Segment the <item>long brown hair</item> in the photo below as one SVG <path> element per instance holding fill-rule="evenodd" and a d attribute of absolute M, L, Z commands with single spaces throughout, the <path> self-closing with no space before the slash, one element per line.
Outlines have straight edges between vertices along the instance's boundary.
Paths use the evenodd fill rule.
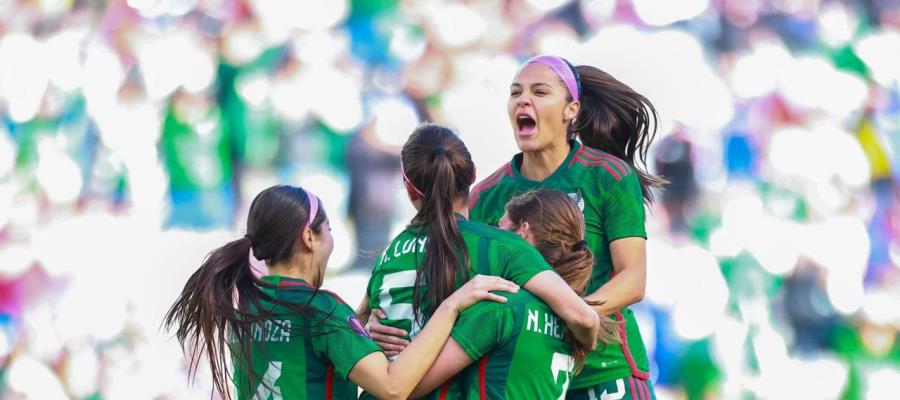
<path fill-rule="evenodd" d="M 518 230 L 524 222 L 528 222 L 530 232 L 535 242 L 535 246 L 545 259 L 572 288 L 577 293 L 583 296 L 592 274 L 594 262 L 593 254 L 585 241 L 585 226 L 582 214 L 571 199 L 562 192 L 550 189 L 540 189 L 527 192 L 511 199 L 506 206 L 506 214 L 512 225 L 513 230 Z M 620 322 L 603 315 L 600 319 L 600 331 L 597 339 L 606 344 L 621 342 L 618 332 Z M 577 365 L 582 365 L 590 349 L 579 344 L 567 330 L 566 340 L 572 345 Z"/>
<path fill-rule="evenodd" d="M 227 384 L 231 379 L 228 366 L 229 354 L 238 362 L 244 363 L 247 384 L 261 377 L 254 373 L 250 361 L 253 325 L 282 314 L 276 314 L 271 307 L 263 307 L 264 302 L 286 307 L 293 313 L 310 317 L 316 313 L 306 304 L 285 303 L 267 294 L 261 289 L 273 286 L 252 275 L 249 257 L 251 249 L 256 258 L 272 263 L 287 261 L 293 256 L 295 243 L 309 216 L 310 203 L 304 190 L 294 186 L 275 186 L 262 191 L 253 201 L 250 207 L 245 236 L 210 252 L 197 271 L 190 276 L 181 293 L 164 318 L 164 328 L 169 331 L 176 327 L 176 336 L 189 359 L 189 374 L 193 376 L 203 355 L 207 356 L 213 377 L 214 388 L 224 398 L 231 399 Z M 321 206 L 309 227 L 318 235 L 327 217 Z M 321 277 L 314 282 L 316 289 L 321 283 Z M 237 388 L 242 393 L 250 388 Z"/>
<path fill-rule="evenodd" d="M 416 320 L 421 321 L 423 315 L 430 316 L 441 302 L 455 290 L 458 283 L 469 279 L 469 256 L 454 214 L 454 204 L 459 201 L 465 202 L 469 194 L 469 188 L 475 180 L 475 167 L 470 154 L 462 140 L 451 129 L 435 124 L 423 124 L 413 132 L 401 150 L 401 157 L 404 173 L 414 187 L 421 192 L 421 207 L 411 223 L 411 227 L 424 229 L 427 242 L 422 266 L 417 269 L 413 300 L 413 309 Z"/>
<path fill-rule="evenodd" d="M 578 66 L 574 68 L 580 77 L 580 96 L 581 106 L 575 122 L 569 125 L 569 137 L 577 135 L 585 145 L 611 154 L 629 163 L 638 175 L 645 203 L 653 202 L 652 188 L 662 188 L 668 181 L 647 171 L 646 160 L 648 150 L 655 137 L 658 124 L 658 115 L 652 103 L 645 97 L 604 71 L 592 66 Z"/>

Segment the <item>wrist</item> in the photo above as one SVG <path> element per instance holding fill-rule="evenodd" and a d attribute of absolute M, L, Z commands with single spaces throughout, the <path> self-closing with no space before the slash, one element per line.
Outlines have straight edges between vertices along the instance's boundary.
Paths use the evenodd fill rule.
<path fill-rule="evenodd" d="M 460 303 L 455 299 L 451 296 L 444 300 L 439 306 L 437 311 L 447 313 L 454 316 L 459 314 L 461 312 L 460 308 Z"/>

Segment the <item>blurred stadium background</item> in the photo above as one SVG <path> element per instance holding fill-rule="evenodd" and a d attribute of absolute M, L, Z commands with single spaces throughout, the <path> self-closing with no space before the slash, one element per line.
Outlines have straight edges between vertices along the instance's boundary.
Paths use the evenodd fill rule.
<path fill-rule="evenodd" d="M 176 343 L 158 329 L 165 309 L 208 251 L 240 235 L 249 201 L 260 189 L 276 183 L 300 184 L 316 191 L 326 204 L 337 241 L 326 284 L 354 305 L 360 300 L 374 254 L 412 215 L 398 176 L 398 148 L 419 121 L 436 121 L 455 128 L 467 143 L 483 178 L 516 152 L 505 110 L 508 87 L 520 61 L 536 53 L 552 53 L 608 71 L 650 98 L 663 118 L 648 164 L 673 182 L 649 213 L 647 298 L 635 307 L 653 362 L 653 378 L 660 399 L 708 398 L 900 399 L 900 101 L 900 2 L 891 0 L 481 0 L 459 1 L 356 0 L 300 1 L 234 0 L 0 0 L 0 399 L 210 399 L 210 383 L 203 370 L 189 388 L 185 362 Z"/>

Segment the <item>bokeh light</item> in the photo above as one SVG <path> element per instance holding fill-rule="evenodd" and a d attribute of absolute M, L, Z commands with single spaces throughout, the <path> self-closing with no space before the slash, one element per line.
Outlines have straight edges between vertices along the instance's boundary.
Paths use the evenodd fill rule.
<path fill-rule="evenodd" d="M 259 191 L 276 184 L 302 185 L 318 194 L 328 212 L 335 244 L 323 284 L 354 307 L 361 301 L 376 254 L 417 214 L 399 175 L 399 149 L 420 122 L 434 122 L 453 128 L 468 146 L 481 181 L 518 153 L 507 111 L 509 88 L 522 61 L 541 53 L 560 55 L 576 65 L 594 65 L 646 97 L 659 113 L 655 139 L 640 166 L 670 181 L 646 208 L 646 287 L 644 300 L 630 307 L 641 329 L 656 398 L 895 398 L 900 386 L 900 52 L 900 6 L 890 1 L 527 0 L 501 1 L 265 1 L 129 0 L 120 2 L 0 1 L 0 399 L 207 399 L 213 386 L 205 365 L 188 385 L 185 357 L 171 333 L 160 330 L 161 318 L 210 251 L 245 234 L 249 204 Z M 268 272 L 263 262 L 248 256 L 259 274 Z"/>

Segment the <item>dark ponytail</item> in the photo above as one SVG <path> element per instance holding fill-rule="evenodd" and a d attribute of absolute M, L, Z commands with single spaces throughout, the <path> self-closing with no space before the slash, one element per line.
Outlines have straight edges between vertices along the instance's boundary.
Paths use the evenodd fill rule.
<path fill-rule="evenodd" d="M 189 374 L 193 376 L 204 353 L 208 358 L 215 390 L 224 398 L 231 399 L 227 384 L 232 380 L 228 365 L 230 358 L 235 357 L 237 362 L 243 362 L 249 376 L 237 380 L 248 383 L 261 378 L 251 369 L 250 359 L 253 325 L 277 316 L 269 307 L 263 307 L 264 302 L 288 308 L 290 313 L 312 316 L 312 309 L 307 306 L 280 301 L 266 294 L 262 289 L 273 287 L 253 275 L 249 261 L 251 249 L 256 257 L 269 263 L 286 261 L 294 254 L 294 244 L 309 215 L 310 204 L 303 189 L 290 186 L 275 186 L 262 191 L 253 201 L 249 210 L 246 235 L 212 251 L 188 280 L 181 293 L 164 318 L 163 327 L 168 331 L 177 326 L 176 336 L 189 359 Z M 311 224 L 312 231 L 319 233 L 323 223 L 327 218 L 321 207 Z M 250 388 L 238 387 L 238 392 L 248 392 Z"/>
<path fill-rule="evenodd" d="M 465 203 L 475 176 L 475 168 L 468 150 L 458 136 L 448 128 L 433 124 L 423 124 L 413 132 L 401 151 L 404 174 L 422 195 L 420 209 L 409 226 L 423 230 L 427 240 L 423 265 L 417 269 L 413 300 L 414 317 L 418 321 L 423 321 L 423 316 L 430 316 L 441 302 L 454 292 L 458 284 L 469 279 L 469 256 L 454 214 L 454 205 L 461 201 Z"/>
<path fill-rule="evenodd" d="M 658 123 L 658 115 L 652 103 L 645 97 L 600 69 L 589 66 L 577 66 L 576 70 L 580 76 L 581 90 L 580 97 L 581 107 L 574 124 L 570 125 L 569 132 L 571 136 L 577 135 L 585 145 L 611 154 L 629 163 L 636 172 L 640 181 L 645 202 L 649 204 L 653 201 L 652 188 L 662 188 L 667 182 L 664 178 L 650 174 L 646 168 L 646 159 L 648 150 L 655 137 Z"/>
<path fill-rule="evenodd" d="M 593 271 L 594 256 L 584 239 L 585 227 L 582 213 L 565 193 L 550 189 L 538 189 L 512 198 L 506 205 L 506 214 L 512 225 L 513 230 L 518 230 L 524 222 L 529 222 L 529 230 L 535 242 L 535 247 L 560 276 L 580 295 L 584 296 Z M 621 343 L 618 333 L 619 322 L 605 316 L 600 318 L 600 330 L 597 337 L 602 344 Z M 581 365 L 591 349 L 579 343 L 567 329 L 565 340 L 572 345 L 576 365 Z"/>

